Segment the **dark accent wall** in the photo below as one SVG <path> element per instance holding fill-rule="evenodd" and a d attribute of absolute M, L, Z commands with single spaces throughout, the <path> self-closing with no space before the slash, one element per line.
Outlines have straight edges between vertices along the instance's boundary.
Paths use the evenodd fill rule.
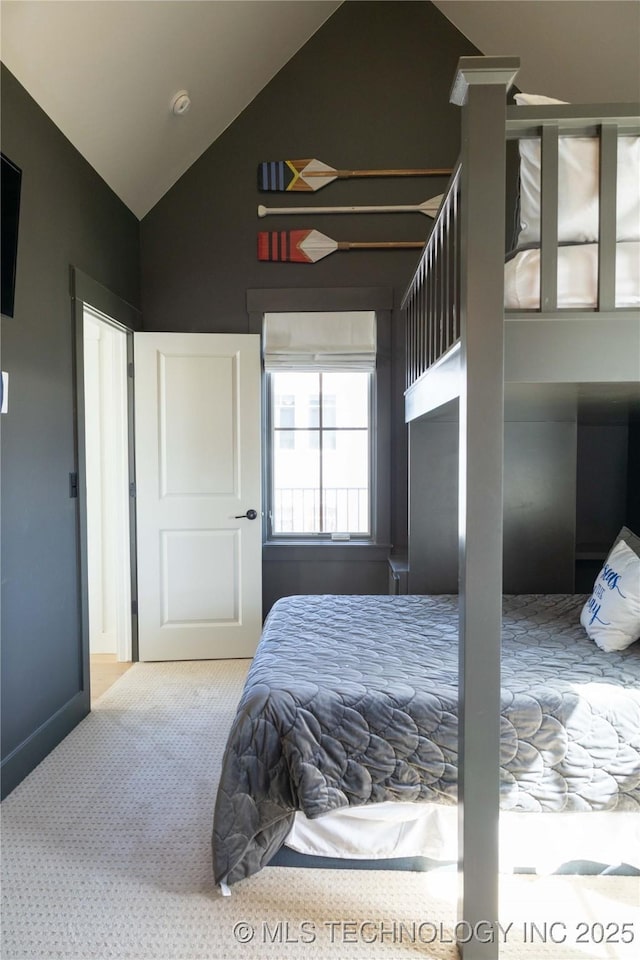
<path fill-rule="evenodd" d="M 82 674 L 77 553 L 77 500 L 69 497 L 69 473 L 76 470 L 75 403 L 72 304 L 69 291 L 71 264 L 135 306 L 139 301 L 139 223 L 7 70 L 2 66 L 2 150 L 23 170 L 14 318 L 2 319 L 2 368 L 10 374 L 9 412 L 1 418 L 2 462 L 2 789 L 7 794 L 88 711 L 88 691 L 82 689 Z"/>
<path fill-rule="evenodd" d="M 578 422 L 577 439 L 576 550 L 576 568 L 575 589 L 577 593 L 590 592 L 604 560 L 620 528 L 625 525 L 637 533 L 640 529 L 640 387 L 637 387 L 635 402 L 591 407 L 581 412 Z"/>
<path fill-rule="evenodd" d="M 337 252 L 313 265 L 257 262 L 257 231 L 314 228 L 337 240 L 424 240 L 432 222 L 422 214 L 291 216 L 256 217 L 257 205 L 342 205 L 416 203 L 443 192 L 447 178 L 340 180 L 316 193 L 259 194 L 256 173 L 259 161 L 316 157 L 339 169 L 453 166 L 459 151 L 459 110 L 449 104 L 449 92 L 459 56 L 478 52 L 431 3 L 421 2 L 345 2 L 141 222 L 141 252 L 143 323 L 146 330 L 247 332 L 246 290 L 250 288 L 389 286 L 395 291 L 392 325 L 392 438 L 391 525 L 393 545 L 401 549 L 407 542 L 407 432 L 404 422 L 404 337 L 399 305 L 420 251 Z M 378 592 L 387 581 L 386 563 L 370 564 L 372 574 L 366 577 L 341 562 L 339 580 L 345 592 Z M 302 572 L 290 586 L 323 592 L 335 589 L 337 572 L 326 562 Z M 285 561 L 280 551 L 279 571 Z"/>
<path fill-rule="evenodd" d="M 627 525 L 635 532 L 640 531 L 640 413 L 637 413 L 635 419 L 630 422 L 629 429 L 628 464 L 627 483 Z"/>
<path fill-rule="evenodd" d="M 588 593 L 622 524 L 637 532 L 640 507 L 640 394 L 625 399 L 580 397 L 570 385 L 555 390 L 548 384 L 507 384 L 505 391 L 504 504 L 504 592 L 509 593 Z M 423 417 L 410 423 L 409 516 L 409 591 L 415 593 L 456 593 L 458 582 L 458 403 L 453 401 L 435 415 Z"/>
<path fill-rule="evenodd" d="M 533 412 L 528 416 L 521 411 L 515 416 L 506 404 L 504 440 L 503 587 L 505 593 L 572 593 L 574 585 L 576 511 L 576 418 L 538 419 Z M 416 593 L 456 593 L 458 589 L 458 404 L 455 400 L 441 417 L 419 419 L 410 424 L 409 591 Z"/>

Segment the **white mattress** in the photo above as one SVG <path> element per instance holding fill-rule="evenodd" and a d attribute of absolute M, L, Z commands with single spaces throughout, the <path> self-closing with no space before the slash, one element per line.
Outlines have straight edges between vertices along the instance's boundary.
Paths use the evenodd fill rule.
<path fill-rule="evenodd" d="M 594 308 L 597 304 L 598 244 L 580 244 L 558 247 L 558 306 L 565 308 Z M 540 248 L 521 250 L 505 264 L 505 308 L 510 309 L 538 309 L 540 304 Z M 616 244 L 616 307 L 640 307 L 640 242 L 625 242 Z"/>
<path fill-rule="evenodd" d="M 340 859 L 369 860 L 392 858 L 423 857 L 438 861 L 457 861 L 457 808 L 434 803 L 404 803 L 387 802 L 335 810 L 311 821 L 298 811 L 285 845 L 302 854 Z M 571 812 L 557 814 L 504 811 L 500 813 L 500 867 L 503 872 L 511 872 L 515 869 L 532 869 L 539 873 L 552 873 L 563 863 L 573 860 L 589 860 L 608 864 L 629 863 L 640 868 L 640 818 L 635 811 Z"/>

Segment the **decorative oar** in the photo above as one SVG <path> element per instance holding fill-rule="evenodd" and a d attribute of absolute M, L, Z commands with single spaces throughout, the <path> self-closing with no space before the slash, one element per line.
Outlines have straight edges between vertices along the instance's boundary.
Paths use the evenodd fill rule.
<path fill-rule="evenodd" d="M 433 218 L 438 211 L 443 194 L 426 200 L 422 204 L 406 205 L 401 204 L 382 206 L 346 206 L 324 207 L 268 207 L 260 204 L 257 209 L 258 218 L 272 215 L 305 214 L 375 213 L 396 213 L 419 212 Z"/>
<path fill-rule="evenodd" d="M 258 167 L 258 189 L 264 192 L 275 191 L 279 192 L 292 191 L 316 191 L 327 185 L 336 179 L 343 179 L 360 177 L 439 176 L 447 176 L 451 174 L 451 168 L 387 169 L 337 170 L 317 159 L 302 159 L 300 160 L 280 160 L 260 163 Z"/>
<path fill-rule="evenodd" d="M 335 240 L 313 229 L 308 230 L 274 231 L 258 232 L 258 259 L 263 261 L 282 262 L 313 263 L 337 251 L 353 250 L 392 249 L 421 249 L 424 245 L 424 241 L 349 242 Z"/>

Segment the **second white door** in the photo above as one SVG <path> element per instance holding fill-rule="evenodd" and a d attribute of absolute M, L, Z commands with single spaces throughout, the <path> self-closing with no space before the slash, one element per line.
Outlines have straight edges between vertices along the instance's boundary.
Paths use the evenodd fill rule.
<path fill-rule="evenodd" d="M 127 383 L 127 337 L 126 332 L 86 305 L 83 312 L 85 445 L 86 457 L 87 527 L 90 654 L 115 654 L 120 661 L 131 660 L 131 604 Z"/>
<path fill-rule="evenodd" d="M 139 660 L 223 659 L 253 656 L 262 626 L 261 550 L 260 381 L 259 340 L 258 335 L 135 333 L 135 429 L 137 512 Z"/>

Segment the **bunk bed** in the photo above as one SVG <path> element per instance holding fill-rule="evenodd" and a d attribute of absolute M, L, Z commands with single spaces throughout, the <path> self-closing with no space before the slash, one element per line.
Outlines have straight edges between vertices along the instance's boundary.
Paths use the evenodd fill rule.
<path fill-rule="evenodd" d="M 640 397 L 640 321 L 637 259 L 629 246 L 630 277 L 616 254 L 621 244 L 637 244 L 639 237 L 616 235 L 619 138 L 640 135 L 639 106 L 586 107 L 552 104 L 506 107 L 506 94 L 519 67 L 516 58 L 462 58 L 451 97 L 462 109 L 462 152 L 403 303 L 407 327 L 406 421 L 427 417 L 456 402 L 460 421 L 460 596 L 289 598 L 278 602 L 268 618 L 229 739 L 217 798 L 213 842 L 215 882 L 233 883 L 266 865 L 300 825 L 300 850 L 313 848 L 315 825 L 338 824 L 322 850 L 356 835 L 355 820 L 340 822 L 340 814 L 385 810 L 379 820 L 394 820 L 387 807 L 405 802 L 429 811 L 427 834 L 446 830 L 447 811 L 458 817 L 458 862 L 463 866 L 462 915 L 469 923 L 497 917 L 498 837 L 501 805 L 530 818 L 545 810 L 615 812 L 628 841 L 633 830 L 627 817 L 640 807 L 640 764 L 637 725 L 640 719 L 640 644 L 615 653 L 600 651 L 579 623 L 586 596 L 502 596 L 502 565 L 504 396 L 509 383 L 562 384 L 578 391 L 586 385 Z M 566 297 L 567 251 L 573 240 L 563 233 L 562 193 L 557 186 L 563 138 L 595 138 L 598 159 L 595 237 L 580 237 L 579 272 L 596 271 L 576 300 Z M 538 221 L 505 269 L 505 143 L 513 138 L 541 154 Z M 555 753 L 587 716 L 595 720 L 592 755 L 583 730 L 575 769 L 564 768 Z M 528 310 L 507 298 L 527 270 Z M 426 857 L 443 860 L 446 845 L 425 845 Z M 584 778 L 585 765 L 606 775 Z M 615 759 L 601 763 L 608 742 Z M 394 832 L 410 831 L 408 818 Z M 383 843 L 381 857 L 393 855 Z"/>

